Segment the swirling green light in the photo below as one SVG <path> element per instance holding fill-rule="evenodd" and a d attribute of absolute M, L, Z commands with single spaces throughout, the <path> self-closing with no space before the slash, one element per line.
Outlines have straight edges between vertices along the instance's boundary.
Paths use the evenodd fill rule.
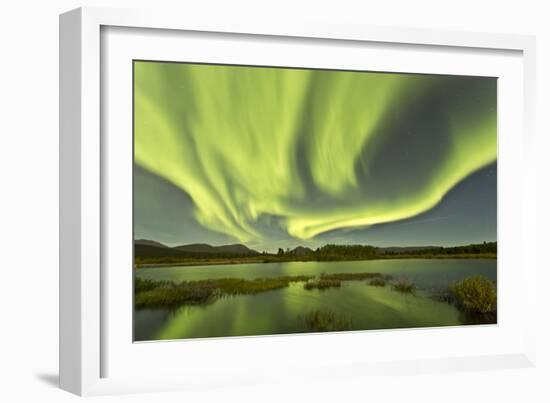
<path fill-rule="evenodd" d="M 134 112 L 135 162 L 183 190 L 193 199 L 196 219 L 207 228 L 233 236 L 244 242 L 269 237 L 270 228 L 276 227 L 293 237 L 307 239 L 334 229 L 372 225 L 411 217 L 434 207 L 448 191 L 465 177 L 496 159 L 496 83 L 495 79 L 460 77 L 204 65 L 148 62 L 135 62 Z"/>

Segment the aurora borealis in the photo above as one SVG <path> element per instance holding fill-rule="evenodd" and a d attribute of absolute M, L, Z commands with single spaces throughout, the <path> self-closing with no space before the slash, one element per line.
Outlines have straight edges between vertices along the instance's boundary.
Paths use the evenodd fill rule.
<path fill-rule="evenodd" d="M 173 244 L 196 242 L 213 243 L 240 242 L 258 248 L 272 249 L 274 245 L 317 244 L 329 241 L 390 244 L 450 242 L 492 240 L 496 239 L 496 166 L 497 146 L 496 79 L 481 77 L 381 73 L 193 64 L 135 61 L 134 66 L 134 156 L 135 236 Z M 421 237 L 430 231 L 433 240 Z"/>

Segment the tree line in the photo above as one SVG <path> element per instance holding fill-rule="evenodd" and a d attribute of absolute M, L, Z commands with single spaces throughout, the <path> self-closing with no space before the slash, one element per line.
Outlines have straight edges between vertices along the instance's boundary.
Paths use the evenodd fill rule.
<path fill-rule="evenodd" d="M 327 244 L 314 250 L 307 248 L 283 249 L 279 248 L 277 253 L 260 252 L 252 251 L 248 254 L 227 252 L 211 253 L 206 253 L 183 251 L 171 248 L 158 248 L 138 245 L 134 248 L 136 265 L 151 263 L 176 263 L 184 261 L 205 261 L 209 260 L 248 261 L 261 260 L 265 262 L 282 261 L 319 261 L 342 260 L 363 260 L 383 258 L 418 257 L 440 257 L 465 256 L 496 257 L 497 249 L 497 242 L 482 242 L 484 243 L 447 247 L 402 247 L 386 248 L 369 245 L 347 245 Z"/>

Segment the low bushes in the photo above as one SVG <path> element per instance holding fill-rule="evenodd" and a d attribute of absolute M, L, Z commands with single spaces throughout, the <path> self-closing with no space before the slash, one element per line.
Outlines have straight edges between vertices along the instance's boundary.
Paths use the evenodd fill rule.
<path fill-rule="evenodd" d="M 457 282 L 450 286 L 450 291 L 455 298 L 458 306 L 467 311 L 475 313 L 492 313 L 496 312 L 497 306 L 497 298 L 496 287 L 493 281 L 481 275 L 470 277 L 461 281 Z"/>

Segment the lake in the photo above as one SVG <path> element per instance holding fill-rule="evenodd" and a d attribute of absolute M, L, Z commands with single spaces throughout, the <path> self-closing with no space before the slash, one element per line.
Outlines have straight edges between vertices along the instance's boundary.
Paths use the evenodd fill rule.
<path fill-rule="evenodd" d="M 475 275 L 482 275 L 496 281 L 497 271 L 497 259 L 396 259 L 388 260 L 323 262 L 292 262 L 199 266 L 154 267 L 137 269 L 135 274 L 142 279 L 161 280 L 170 280 L 175 282 L 224 278 L 240 278 L 249 279 L 286 276 L 344 273 L 375 272 L 393 276 L 395 279 L 413 282 L 417 288 L 416 295 L 402 294 L 389 287 L 377 287 L 368 285 L 368 281 L 344 281 L 340 288 L 305 290 L 302 282 L 291 283 L 289 287 L 252 295 L 225 296 L 205 306 L 185 306 L 174 310 L 164 309 L 145 309 L 134 312 L 134 341 L 281 334 L 311 332 L 306 323 L 305 316 L 319 310 L 329 310 L 349 321 L 353 330 L 364 330 L 462 325 L 480 323 L 478 319 L 469 316 L 447 303 L 436 300 L 432 296 L 454 282 Z"/>

